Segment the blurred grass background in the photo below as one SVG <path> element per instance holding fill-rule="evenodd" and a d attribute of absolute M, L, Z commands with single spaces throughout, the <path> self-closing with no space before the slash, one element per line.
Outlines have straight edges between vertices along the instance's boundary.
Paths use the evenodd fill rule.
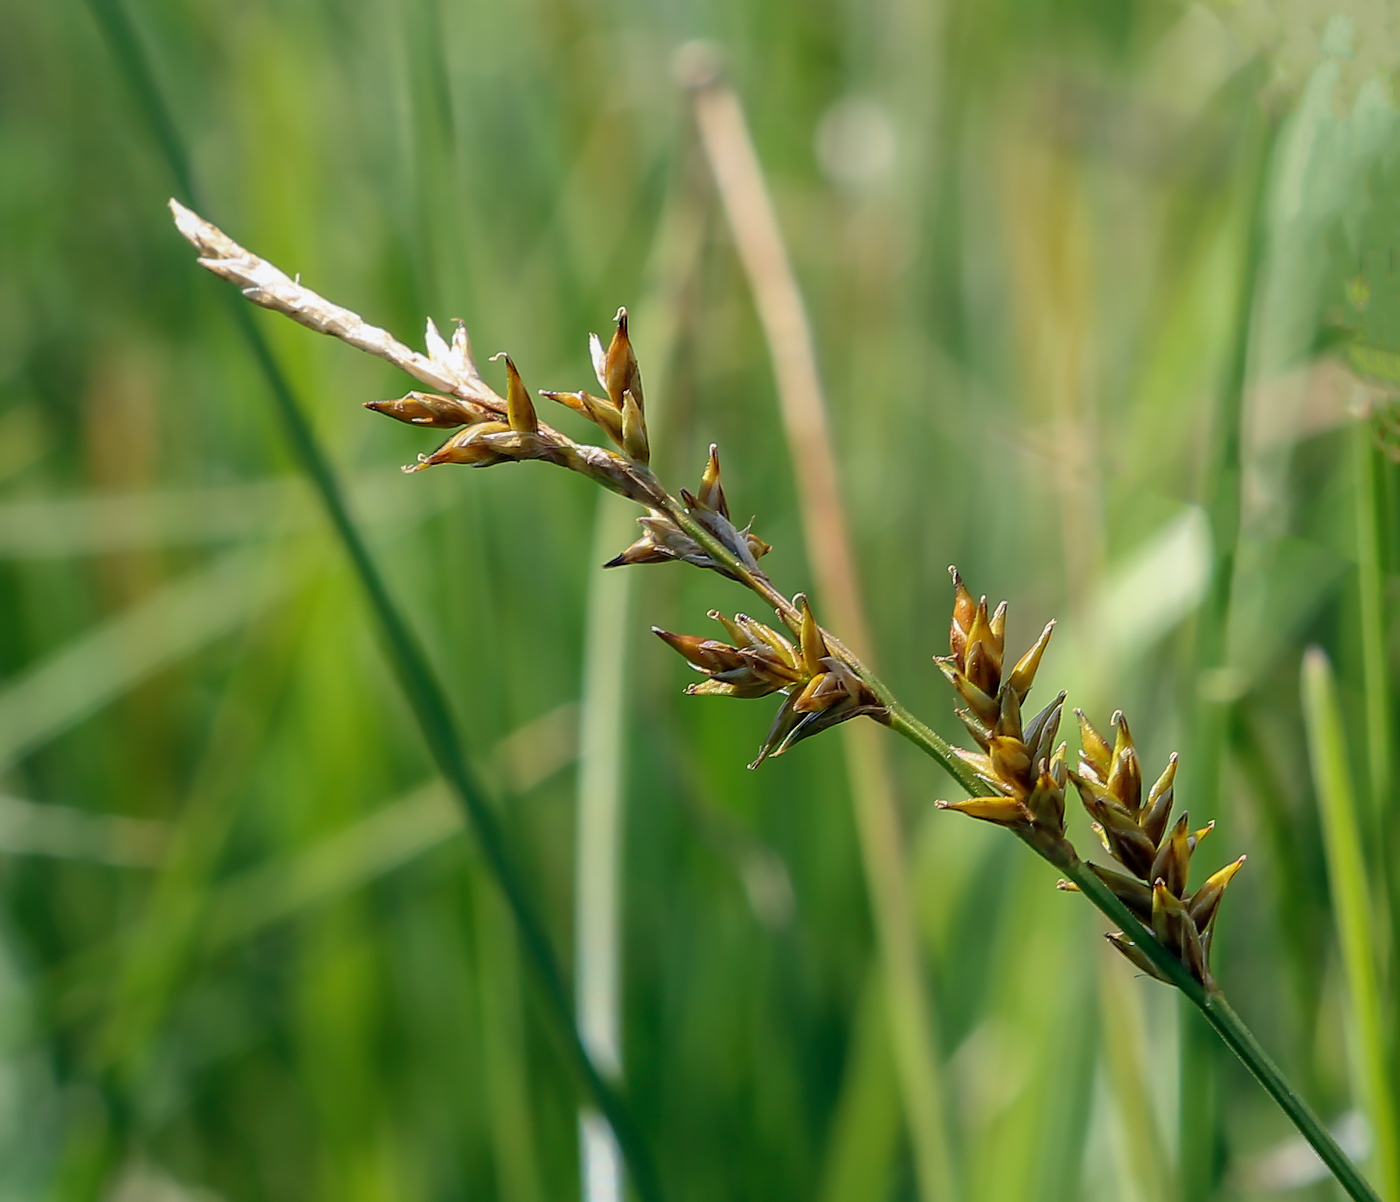
<path fill-rule="evenodd" d="M 1222 916 L 1215 969 L 1238 1009 L 1321 1113 L 1366 1147 L 1364 1076 L 1298 698 L 1302 648 L 1318 642 L 1333 659 L 1349 751 L 1392 1083 L 1400 864 L 1390 766 L 1395 467 L 1377 440 L 1400 369 L 1400 131 L 1389 91 L 1400 50 L 1389 4 L 1040 2 L 737 5 L 375 0 L 358 6 L 134 0 L 129 10 L 189 147 L 215 222 L 319 291 L 417 343 L 424 315 L 467 320 L 479 355 L 509 348 L 531 387 L 587 386 L 586 334 L 631 305 L 664 479 L 689 484 L 718 440 L 732 507 L 777 547 L 767 565 L 789 592 L 810 582 L 766 350 L 671 61 L 689 38 L 715 39 L 745 105 L 815 326 L 881 673 L 914 709 L 953 736 L 950 693 L 927 658 L 945 647 L 951 561 L 978 591 L 1010 598 L 1013 646 L 1062 619 L 1040 680 L 1103 720 L 1124 707 L 1151 769 L 1183 752 L 1182 804 L 1217 823 L 1208 866 L 1250 854 Z M 336 544 L 288 457 L 255 366 L 163 208 L 173 186 L 88 10 L 68 0 L 0 11 L 0 1184 L 0 1199 L 513 1199 L 577 1197 L 576 1097 L 499 897 L 433 773 Z M 704 609 L 749 604 L 721 579 L 671 566 L 635 570 L 630 619 L 613 636 L 627 656 L 622 1042 L 627 1086 L 672 1198 L 917 1198 L 838 739 L 819 739 L 749 774 L 770 707 L 682 698 L 685 670 L 645 629 L 705 630 Z M 1096 937 L 1101 921 L 1001 832 L 931 811 L 950 783 L 905 747 L 891 745 L 934 1004 L 960 1199 L 1328 1198 L 1263 1093 L 1165 989 L 1136 978 Z M 407 386 L 392 368 L 258 314 L 351 492 L 357 515 L 441 673 L 562 957 L 571 948 L 577 748 L 597 498 L 585 481 L 543 468 L 398 473 L 432 438 L 359 409 Z"/>

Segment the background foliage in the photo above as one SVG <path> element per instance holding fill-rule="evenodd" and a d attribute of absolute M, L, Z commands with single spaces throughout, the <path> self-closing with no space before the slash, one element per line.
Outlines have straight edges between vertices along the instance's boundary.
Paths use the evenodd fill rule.
<path fill-rule="evenodd" d="M 402 334 L 465 317 L 481 354 L 507 347 L 533 387 L 580 388 L 590 380 L 584 337 L 628 303 L 667 479 L 694 478 L 711 439 L 723 446 L 729 499 L 776 546 L 770 570 L 789 590 L 808 581 L 766 351 L 670 62 L 687 38 L 715 38 L 745 103 L 816 325 L 881 673 L 915 709 L 952 735 L 950 694 L 927 658 L 945 649 L 949 562 L 1011 608 L 1012 646 L 1063 619 L 1040 679 L 1101 719 L 1124 707 L 1151 767 L 1182 751 L 1184 805 L 1219 824 L 1209 859 L 1251 856 L 1224 912 L 1214 964 L 1234 1003 L 1322 1113 L 1356 1135 L 1352 1023 L 1298 701 L 1300 651 L 1317 641 L 1336 662 L 1358 781 L 1378 963 L 1400 927 L 1390 769 L 1391 464 L 1358 412 L 1386 412 L 1400 354 L 1395 252 L 1400 133 L 1389 87 L 1400 53 L 1387 4 L 1191 5 L 1091 0 L 769 5 L 375 0 L 361 4 L 135 0 L 130 9 L 190 148 L 216 223 L 323 292 Z M 575 1098 L 499 899 L 440 790 L 334 541 L 288 459 L 253 363 L 163 208 L 172 187 L 88 10 L 68 0 L 0 11 L 0 934 L 0 1199 L 545 1199 L 576 1194 Z M 744 604 L 723 580 L 668 567 L 638 570 L 633 618 L 615 631 L 632 664 L 627 711 L 624 1042 L 628 1086 L 673 1199 L 914 1197 L 839 744 L 823 739 L 746 773 L 769 717 L 764 706 L 681 698 L 684 668 L 645 628 L 699 630 L 706 607 Z M 949 782 L 902 746 L 894 749 L 966 1199 L 1330 1197 L 1292 1158 L 1284 1119 L 1163 988 L 1134 978 L 1095 936 L 1100 919 L 1002 834 L 931 810 Z M 425 438 L 358 408 L 406 385 L 386 366 L 258 314 L 351 489 L 357 514 L 443 676 L 562 955 L 571 941 L 574 776 L 586 598 L 597 569 L 594 493 L 583 480 L 539 467 L 400 475 Z M 647 355 L 663 298 L 678 334 L 663 362 Z M 694 263 L 673 253 L 680 214 L 704 232 Z"/>

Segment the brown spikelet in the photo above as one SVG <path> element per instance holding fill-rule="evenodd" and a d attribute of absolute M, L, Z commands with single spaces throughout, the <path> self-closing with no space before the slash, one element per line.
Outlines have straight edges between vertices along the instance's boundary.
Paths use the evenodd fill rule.
<path fill-rule="evenodd" d="M 967 706 L 959 715 L 983 753 L 957 752 L 974 772 L 1012 804 L 940 802 L 941 807 L 1032 833 L 1044 846 L 1057 848 L 1064 835 L 1064 754 L 1051 754 L 1064 693 L 1027 723 L 1021 710 L 1055 624 L 1049 623 L 1036 643 L 1004 677 L 1006 602 L 990 611 L 985 597 L 975 601 L 955 567 L 951 569 L 955 597 L 950 627 L 950 655 L 934 660 Z"/>
<path fill-rule="evenodd" d="M 1094 868 L 1203 986 L 1214 987 L 1209 968 L 1210 933 L 1221 895 L 1244 859 L 1214 874 L 1194 895 L 1189 890 L 1190 861 L 1199 843 L 1214 827 L 1214 822 L 1193 832 L 1186 811 L 1170 824 L 1177 760 L 1175 753 L 1143 801 L 1140 763 L 1129 727 L 1121 712 L 1114 715 L 1115 740 L 1111 750 L 1084 715 L 1079 713 L 1082 745 L 1079 770 L 1070 774 L 1109 854 L 1135 877 L 1131 891 L 1115 883 L 1129 879 Z M 1140 968 L 1144 957 L 1140 949 L 1122 934 L 1110 941 Z M 1150 892 L 1151 911 L 1144 915 L 1142 897 Z"/>

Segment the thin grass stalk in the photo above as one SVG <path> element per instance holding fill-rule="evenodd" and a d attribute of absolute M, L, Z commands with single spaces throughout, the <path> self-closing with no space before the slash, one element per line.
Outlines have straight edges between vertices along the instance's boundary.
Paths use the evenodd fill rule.
<path fill-rule="evenodd" d="M 1367 804 L 1363 818 L 1366 845 L 1376 848 L 1372 863 L 1390 927 L 1388 958 L 1382 958 L 1382 977 L 1394 988 L 1400 933 L 1400 850 L 1387 838 L 1394 777 L 1392 748 L 1393 706 L 1389 676 L 1388 625 L 1386 586 L 1388 563 L 1385 516 L 1388 511 L 1384 462 L 1375 443 L 1370 421 L 1361 420 L 1354 429 L 1358 577 L 1357 582 L 1365 711 L 1367 767 Z M 1400 1072 L 1400 1024 L 1392 1020 L 1388 1036 L 1391 1073 Z"/>
<path fill-rule="evenodd" d="M 519 942 L 500 894 L 483 874 L 473 874 L 470 886 L 474 921 L 472 938 L 481 1046 L 480 1051 L 483 1090 L 490 1100 L 487 1117 L 493 1169 L 501 1202 L 548 1202 L 549 1193 L 542 1180 L 544 1165 L 529 1066 L 529 1050 L 522 1004 L 524 974 L 520 961 Z"/>
<path fill-rule="evenodd" d="M 593 572 L 588 594 L 580 731 L 575 844 L 575 1005 L 580 1037 L 600 1071 L 614 1081 L 622 1075 L 620 979 L 621 954 L 620 909 L 624 767 L 629 631 L 635 575 L 628 572 Z M 585 1202 L 609 1202 L 623 1197 L 621 1159 L 615 1136 L 597 1110 L 590 1106 L 580 1111 L 580 1189 Z M 598 498 L 593 547 L 594 562 L 605 562 L 634 529 L 632 508 L 624 499 L 605 491 Z"/>
<path fill-rule="evenodd" d="M 574 1022 L 567 987 L 524 881 L 509 854 L 494 811 L 468 765 L 448 702 L 420 647 L 394 601 L 348 509 L 336 477 L 277 358 L 241 299 L 227 294 L 232 316 L 266 381 L 292 451 L 313 484 L 367 598 L 392 667 L 437 766 L 458 799 L 479 842 L 485 862 L 504 895 L 541 986 L 548 1013 L 587 1094 L 592 1098 L 618 1137 L 639 1197 L 648 1200 L 661 1199 L 660 1185 L 649 1153 L 621 1095 L 604 1079 L 581 1040 Z M 86 0 L 120 70 L 129 85 L 176 184 L 193 204 L 200 198 L 183 142 L 132 24 L 118 0 Z"/>
<path fill-rule="evenodd" d="M 1304 655 L 1301 678 L 1303 709 L 1338 935 L 1351 1006 L 1351 1051 L 1353 1090 L 1366 1109 L 1372 1131 L 1374 1168 L 1383 1198 L 1400 1200 L 1400 1145 L 1394 1089 L 1389 1074 L 1382 998 L 1373 933 L 1376 917 L 1363 848 L 1362 825 L 1348 762 L 1344 723 L 1331 664 L 1321 648 L 1313 646 Z"/>
<path fill-rule="evenodd" d="M 700 60 L 690 64 L 697 73 L 690 81 L 697 125 L 770 351 L 783 424 L 796 480 L 806 550 L 825 609 L 862 651 L 870 652 L 871 640 L 840 494 L 838 475 L 810 324 L 737 92 L 720 74 L 717 62 Z M 866 882 L 875 921 L 899 1081 L 906 1112 L 920 1194 L 925 1202 L 956 1197 L 944 1091 L 937 1049 L 936 1008 L 927 988 L 911 902 L 903 837 L 886 754 L 877 729 L 866 723 L 849 723 L 842 730 Z"/>
<path fill-rule="evenodd" d="M 1368 769 L 1368 810 L 1364 827 L 1370 836 L 1378 835 L 1384 830 L 1383 819 L 1390 798 L 1392 775 L 1391 729 L 1392 725 L 1386 642 L 1385 555 L 1381 520 L 1382 508 L 1379 458 L 1368 422 L 1359 422 L 1353 432 L 1356 478 L 1356 527 L 1358 570 L 1358 593 L 1366 722 Z"/>
<path fill-rule="evenodd" d="M 626 680 L 635 573 L 595 572 L 588 594 L 581 716 L 575 872 L 575 958 L 577 1019 L 584 1042 L 604 1071 L 621 1077 L 621 901 L 622 813 L 625 802 Z M 705 230 L 704 213 L 685 163 L 678 170 L 653 243 L 648 271 L 654 282 L 638 313 L 658 351 L 653 383 L 662 394 L 678 338 L 683 297 L 701 260 Z M 581 1181 L 584 1202 L 606 1202 L 624 1197 L 624 1183 L 615 1138 L 601 1115 L 586 1107 L 580 1114 Z M 605 563 L 635 530 L 632 505 L 606 491 L 598 499 L 592 560 Z M 654 410 L 649 425 L 654 439 L 665 426 L 664 412 Z"/>
<path fill-rule="evenodd" d="M 892 1172 L 900 1151 L 902 1129 L 906 1124 L 900 1108 L 899 1090 L 889 1032 L 889 1008 L 881 994 L 885 985 L 880 973 L 866 973 L 858 1000 L 839 1094 L 822 1153 L 822 1166 L 814 1202 L 848 1202 L 853 1198 L 888 1199 Z"/>
<path fill-rule="evenodd" d="M 1170 1154 L 1164 1143 L 1153 1105 L 1153 1066 L 1147 1062 L 1150 1045 L 1145 1037 L 1145 1020 L 1137 983 L 1121 971 L 1121 965 L 1099 957 L 1097 986 L 1102 1013 L 1113 1015 L 1114 1036 L 1103 1041 L 1102 1054 L 1108 1082 L 1114 1094 L 1119 1121 L 1133 1150 L 1124 1167 L 1134 1195 L 1146 1202 L 1170 1202 L 1174 1185 Z"/>

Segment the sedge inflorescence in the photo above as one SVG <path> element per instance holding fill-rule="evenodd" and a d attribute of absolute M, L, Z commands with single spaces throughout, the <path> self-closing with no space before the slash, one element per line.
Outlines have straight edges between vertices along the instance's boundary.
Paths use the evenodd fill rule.
<path fill-rule="evenodd" d="M 413 472 L 444 464 L 480 467 L 535 459 L 567 468 L 642 505 L 641 536 L 607 563 L 611 567 L 679 560 L 744 584 L 776 612 L 783 630 L 746 616 L 712 613 L 730 640 L 655 631 L 705 677 L 686 691 L 694 695 L 747 699 L 783 696 L 754 765 L 850 718 L 871 717 L 911 737 L 975 790 L 975 797 L 938 805 L 1009 828 L 1047 859 L 1068 871 L 1082 866 L 1065 833 L 1065 795 L 1072 780 L 1110 857 L 1127 872 L 1091 865 L 1092 872 L 1199 984 L 1210 987 L 1209 951 L 1220 898 L 1244 858 L 1215 873 L 1193 892 L 1188 885 L 1190 856 L 1211 827 L 1191 831 L 1186 814 L 1170 823 L 1175 758 L 1144 798 L 1142 772 L 1126 721 L 1115 714 L 1112 746 L 1081 716 L 1078 767 L 1069 768 L 1066 743 L 1056 743 L 1065 693 L 1027 719 L 1024 707 L 1054 627 L 1049 623 L 1031 649 L 1008 667 L 1004 649 L 1005 603 L 990 612 L 985 599 L 975 601 L 956 572 L 949 655 L 937 661 L 965 705 L 958 713 L 977 750 L 953 749 L 902 709 L 854 655 L 817 623 L 805 596 L 783 596 L 758 565 L 771 548 L 750 529 L 733 523 L 721 479 L 718 451 L 711 445 L 697 490 L 669 494 L 652 471 L 643 384 L 624 309 L 618 309 L 609 345 L 590 335 L 590 358 L 601 392 L 542 392 L 600 429 L 610 447 L 576 441 L 541 421 L 514 361 L 501 353 L 507 386 L 503 397 L 486 383 L 473 360 L 466 331 L 460 322 L 449 343 L 428 320 L 423 354 L 306 287 L 173 200 L 176 225 L 199 251 L 202 266 L 239 286 L 248 300 L 394 363 L 430 388 L 366 406 L 400 422 L 451 432 L 439 446 L 404 469 Z M 1163 973 L 1133 936 L 1119 931 L 1109 938 L 1137 966 L 1159 978 Z"/>
<path fill-rule="evenodd" d="M 1076 710 L 1081 732 L 1079 771 L 1070 773 L 1104 848 L 1130 875 L 1095 865 L 1088 866 L 1189 970 L 1201 984 L 1210 987 L 1209 956 L 1216 915 L 1224 890 L 1244 862 L 1244 856 L 1218 870 L 1193 892 L 1188 889 L 1190 862 L 1197 845 L 1214 829 L 1214 821 L 1192 831 L 1187 811 L 1171 822 L 1177 761 L 1175 753 L 1144 799 L 1141 767 L 1127 721 L 1119 711 L 1113 715 L 1114 740 L 1111 746 L 1082 713 Z M 1138 967 L 1161 980 L 1163 975 L 1131 937 L 1119 932 L 1108 935 L 1110 942 Z"/>

